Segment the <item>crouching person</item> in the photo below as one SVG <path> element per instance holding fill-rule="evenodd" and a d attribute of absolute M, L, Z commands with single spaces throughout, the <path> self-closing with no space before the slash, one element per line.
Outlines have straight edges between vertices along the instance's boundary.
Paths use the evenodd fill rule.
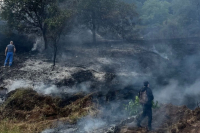
<path fill-rule="evenodd" d="M 16 49 L 14 45 L 13 46 L 13 41 L 11 41 L 9 45 L 8 44 L 5 50 L 5 53 L 6 59 L 4 63 L 4 66 L 5 68 L 8 61 L 9 59 L 9 67 L 11 67 L 13 60 L 14 53 L 16 52 Z"/>
<path fill-rule="evenodd" d="M 139 117 L 137 121 L 137 126 L 139 127 L 143 127 L 140 125 L 142 120 L 147 116 L 148 118 L 148 130 L 152 130 L 152 102 L 154 98 L 152 91 L 149 87 L 149 83 L 150 82 L 146 81 L 145 80 L 144 85 L 140 91 L 139 92 L 139 99 L 140 103 L 143 107 L 143 112 L 140 117 Z"/>

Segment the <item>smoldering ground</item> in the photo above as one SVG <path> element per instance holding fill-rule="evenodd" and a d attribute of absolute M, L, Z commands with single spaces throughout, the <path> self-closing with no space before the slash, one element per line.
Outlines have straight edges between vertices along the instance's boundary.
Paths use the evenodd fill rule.
<path fill-rule="evenodd" d="M 16 80 L 14 81 L 7 81 L 7 85 L 5 87 L 8 89 L 8 93 L 15 90 L 20 88 L 23 89 L 31 88 L 36 91 L 40 94 L 47 95 L 57 96 L 61 96 L 61 94 L 65 93 L 70 95 L 78 93 L 87 93 L 89 92 L 88 88 L 90 88 L 90 82 L 84 82 L 74 86 L 70 87 L 57 87 L 56 85 L 46 84 L 42 82 L 33 82 L 29 80 Z"/>
<path fill-rule="evenodd" d="M 127 51 L 131 49 L 132 50 L 128 55 L 123 53 L 123 50 L 118 50 L 123 47 L 115 45 L 116 46 L 111 47 L 112 45 L 108 44 L 109 50 L 106 46 L 106 50 L 111 52 L 106 54 L 101 55 L 101 48 L 98 48 L 98 54 L 91 53 L 87 51 L 91 55 L 85 55 L 89 58 L 93 58 L 97 63 L 92 63 L 93 67 L 89 66 L 94 70 L 99 71 L 112 72 L 117 76 L 110 83 L 117 81 L 119 83 L 122 90 L 127 86 L 131 86 L 132 89 L 138 90 L 142 85 L 144 80 L 149 80 L 150 86 L 153 90 L 154 95 L 156 100 L 160 103 L 171 103 L 179 106 L 182 105 L 186 105 L 192 109 L 196 107 L 196 103 L 199 99 L 199 90 L 198 92 L 199 79 L 198 75 L 199 69 L 198 67 L 193 67 L 194 69 L 189 69 L 192 64 L 198 65 L 198 58 L 199 56 L 198 51 L 198 47 L 194 47 L 186 45 L 179 46 L 170 45 L 162 43 L 162 46 L 151 45 L 144 49 L 136 46 L 134 50 L 130 48 L 128 49 L 132 45 L 128 44 L 124 44 L 122 45 L 127 46 Z M 109 114 L 111 122 L 108 122 L 108 119 L 104 119 L 101 117 L 96 120 L 86 117 L 84 123 L 90 122 L 90 123 L 82 125 L 76 126 L 71 129 L 78 130 L 76 128 L 80 126 L 90 131 L 96 131 L 98 127 L 102 129 L 102 125 L 105 128 L 104 123 L 115 123 L 114 121 L 113 114 Z M 89 68 L 88 60 L 83 60 L 86 65 L 82 64 L 82 67 Z M 122 105 L 121 107 L 115 110 L 118 114 L 123 109 Z M 58 130 L 61 132 L 67 130 L 64 126 Z M 112 109 L 110 108 L 106 111 L 102 109 L 101 111 L 105 113 L 110 111 Z M 115 86 L 111 86 L 110 90 L 115 90 Z M 122 119 L 116 115 L 118 122 Z M 120 54 L 114 54 L 117 50 Z M 116 99 L 111 102 L 117 103 Z M 141 56 L 141 58 L 134 58 L 137 56 Z M 50 131 L 54 131 L 58 129 L 47 130 Z M 127 118 L 126 114 L 123 118 Z M 91 123 L 94 125 L 90 127 Z M 126 101 L 127 103 L 131 98 Z M 137 52 L 132 52 L 135 50 Z M 134 97 L 132 95 L 132 100 Z M 160 121 L 162 122 L 162 118 Z M 105 51 L 102 52 L 106 53 Z"/>
<path fill-rule="evenodd" d="M 198 45 L 192 45 L 196 41 L 190 40 L 185 42 L 179 41 L 175 42 L 168 40 L 161 43 L 151 41 L 147 43 L 139 42 L 131 43 L 105 40 L 97 45 L 93 46 L 89 43 L 82 44 L 81 38 L 83 37 L 81 36 L 76 39 L 80 41 L 78 45 L 75 43 L 71 42 L 72 46 L 65 43 L 65 38 L 64 36 L 61 44 L 62 48 L 58 50 L 57 72 L 50 72 L 48 68 L 51 61 L 38 57 L 37 60 L 26 60 L 26 65 L 19 69 L 28 73 L 34 70 L 34 73 L 29 76 L 33 81 L 38 80 L 45 80 L 41 74 L 47 73 L 47 77 L 52 77 L 52 81 L 55 81 L 64 75 L 68 77 L 69 72 L 76 70 L 76 68 L 87 69 L 94 72 L 93 75 L 100 81 L 106 81 L 106 85 L 98 88 L 98 91 L 113 92 L 109 95 L 115 94 L 115 91 L 122 90 L 121 93 L 126 88 L 133 90 L 138 91 L 142 85 L 144 80 L 148 80 L 155 96 L 155 100 L 158 100 L 159 103 L 170 103 L 178 105 L 186 105 L 191 108 L 195 107 L 198 100 L 199 62 L 199 49 Z M 84 92 L 88 94 L 97 89 L 90 89 L 90 83 L 83 84 L 83 88 L 80 83 L 80 89 L 77 89 L 68 87 L 64 87 L 65 89 L 60 88 L 52 84 L 53 85 L 42 83 L 27 83 L 30 81 L 25 81 L 13 82 L 10 87 L 13 90 L 19 87 L 34 87 L 39 93 L 46 94 L 55 94 Z M 118 95 L 110 99 L 117 108 L 115 110 L 117 115 L 113 115 L 112 113 L 107 113 L 108 119 L 104 119 L 101 117 L 96 120 L 86 117 L 84 121 L 91 123 L 94 121 L 96 122 L 92 124 L 98 123 L 94 127 L 101 128 L 102 122 L 111 124 L 121 120 L 121 118 L 126 118 L 128 116 L 118 117 L 120 113 L 124 109 L 122 105 L 124 101 L 126 103 L 132 99 L 134 99 L 134 95 L 130 96 L 123 94 L 121 99 L 126 99 L 123 101 L 116 101 L 121 96 Z M 112 107 L 100 110 L 103 112 L 110 112 Z M 107 79 L 103 76 L 107 73 L 112 75 Z M 85 128 L 88 130 L 94 130 L 92 125 Z M 64 68 L 60 70 L 60 66 Z M 33 76 L 37 74 L 41 76 Z M 56 74 L 60 72 L 62 74 Z M 37 61 L 42 59 L 42 61 Z"/>
<path fill-rule="evenodd" d="M 133 44 L 125 42 L 114 42 L 107 40 L 94 46 L 88 45 L 91 43 L 85 43 L 92 38 L 87 39 L 81 34 L 78 36 L 73 36 L 77 39 L 71 39 L 70 45 L 65 43 L 65 39 L 70 40 L 65 37 L 67 36 L 61 38 L 62 42 L 61 44 L 63 48 L 59 50 L 58 55 L 58 64 L 62 64 L 62 66 L 75 66 L 90 69 L 96 71 L 106 72 L 113 73 L 117 82 L 119 82 L 122 89 L 126 86 L 132 85 L 136 88 L 140 88 L 144 80 L 149 80 L 153 89 L 155 94 L 160 94 L 156 91 L 167 90 L 165 91 L 174 94 L 174 93 L 167 89 L 165 89 L 169 86 L 177 86 L 177 88 L 181 88 L 185 90 L 194 84 L 199 78 L 199 48 L 200 50 L 199 43 L 194 39 L 184 39 L 170 40 L 136 42 Z M 168 101 L 173 103 L 174 99 L 169 96 L 169 100 Z M 75 41 L 74 43 L 73 40 L 80 40 L 79 44 Z M 102 37 L 101 36 L 98 41 L 102 41 Z M 174 85 L 174 82 L 170 81 L 175 81 L 178 82 Z M 90 32 L 87 36 L 91 36 Z M 159 101 L 163 101 L 162 99 L 158 99 Z M 76 32 L 71 35 L 75 35 Z M 180 100 L 183 101 L 188 101 L 186 100 Z"/>
<path fill-rule="evenodd" d="M 75 125 L 69 124 L 71 123 L 65 124 L 61 122 L 57 124 L 59 125 L 57 128 L 53 129 L 48 129 L 42 132 L 43 133 L 52 133 L 56 132 L 60 133 L 64 132 L 71 133 L 77 132 L 75 133 L 84 133 L 89 132 L 93 133 L 106 132 L 110 131 L 111 132 L 115 132 L 115 126 L 123 120 L 124 120 L 129 117 L 128 116 L 124 108 L 120 112 L 119 110 L 121 107 L 122 103 L 121 102 L 123 101 L 114 101 L 109 104 L 102 106 L 99 113 L 95 117 L 91 115 L 91 114 L 78 120 L 76 124 Z"/>
<path fill-rule="evenodd" d="M 198 47 L 194 47 L 186 45 L 179 45 L 166 43 L 154 43 L 154 45 L 148 44 L 143 45 L 124 42 L 122 43 L 109 42 L 105 44 L 97 47 L 76 45 L 72 46 L 66 46 L 66 50 L 60 51 L 59 60 L 57 63 L 57 71 L 52 72 L 47 69 L 50 63 L 42 58 L 32 59 L 27 59 L 24 65 L 18 71 L 19 74 L 21 70 L 26 73 L 34 72 L 25 78 L 31 77 L 30 81 L 45 81 L 50 77 L 52 78 L 50 82 L 32 83 L 23 80 L 19 82 L 15 82 L 10 85 L 11 90 L 21 87 L 34 87 L 39 93 L 51 95 L 53 94 L 72 93 L 84 92 L 84 93 L 89 94 L 95 91 L 99 91 L 103 93 L 103 96 L 97 98 L 103 106 L 99 110 L 104 114 L 94 118 L 88 117 L 84 118 L 74 126 L 62 124 L 58 129 L 61 133 L 68 130 L 66 128 L 70 126 L 72 131 L 74 130 L 78 131 L 78 128 L 81 127 L 87 131 L 97 131 L 103 129 L 102 127 L 110 128 L 103 125 L 111 125 L 119 122 L 123 119 L 127 119 L 127 113 L 123 114 L 124 108 L 123 104 L 127 104 L 135 96 L 142 85 L 144 80 L 148 80 L 155 96 L 155 100 L 158 100 L 159 103 L 170 103 L 178 105 L 186 105 L 189 107 L 194 108 L 199 96 L 198 95 L 198 86 L 199 82 L 198 77 L 199 69 L 198 56 L 199 58 Z M 91 72 L 81 73 L 81 78 L 77 78 L 76 82 L 74 82 L 75 86 L 69 87 L 68 86 L 60 87 L 56 86 L 53 81 L 65 79 L 63 75 L 70 78 L 76 78 L 80 70 L 86 71 L 87 70 Z M 86 80 L 85 74 L 89 75 L 88 82 L 79 83 L 80 85 L 76 84 Z M 97 81 L 100 83 L 93 87 L 93 82 Z M 57 131 L 57 129 L 51 129 L 50 131 Z M 130 94 L 130 90 L 135 92 Z M 191 65 L 193 69 L 189 69 Z M 191 101 L 187 99 L 191 97 Z M 67 54 L 64 52 L 70 52 Z"/>

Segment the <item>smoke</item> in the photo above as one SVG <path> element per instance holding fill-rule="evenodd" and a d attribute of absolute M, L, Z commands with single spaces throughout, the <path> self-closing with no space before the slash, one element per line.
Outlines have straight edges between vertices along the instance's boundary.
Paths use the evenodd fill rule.
<path fill-rule="evenodd" d="M 155 99 L 156 100 L 162 103 L 167 103 L 180 104 L 183 96 L 183 91 L 184 91 L 183 89 L 181 93 L 180 91 L 180 87 L 178 86 L 178 82 L 176 81 L 172 81 L 174 80 L 170 81 L 169 85 L 167 85 L 167 86 L 163 88 L 159 88 L 159 90 L 154 91 L 154 95 Z"/>
<path fill-rule="evenodd" d="M 92 37 L 92 31 L 85 28 L 86 27 L 81 26 L 78 28 L 74 28 L 70 34 L 66 36 L 65 36 L 62 38 L 60 43 L 64 43 L 65 45 L 66 41 L 70 44 L 81 45 L 87 43 L 91 43 L 93 38 Z M 96 34 L 96 38 L 99 42 L 100 41 L 104 40 L 103 37 L 102 37 L 98 34 Z"/>
<path fill-rule="evenodd" d="M 49 94 L 53 94 L 57 93 L 55 94 L 61 93 L 58 88 L 54 85 L 46 85 L 43 83 L 33 83 L 32 81 L 26 80 L 17 80 L 15 81 L 7 81 L 7 86 L 5 86 L 8 90 L 8 92 L 21 88 L 25 89 L 30 88 L 32 88 L 38 92 L 38 93 L 47 95 Z"/>
<path fill-rule="evenodd" d="M 15 90 L 18 88 L 32 88 L 33 86 L 32 82 L 27 80 L 28 81 L 24 80 L 18 80 L 14 81 L 10 80 L 7 80 L 3 82 L 7 85 L 4 87 L 8 89 L 8 92 Z"/>
<path fill-rule="evenodd" d="M 102 133 L 107 131 L 114 127 L 119 123 L 126 119 L 128 115 L 124 108 L 121 108 L 122 102 L 123 101 L 114 101 L 106 105 L 103 105 L 100 109 L 99 107 L 99 112 L 100 112 L 97 116 L 93 116 L 89 115 L 78 120 L 78 122 L 74 125 L 68 123 L 66 124 L 62 123 L 58 123 L 58 126 L 54 129 L 47 129 L 42 132 L 43 133 L 75 133 L 73 132 L 80 133 Z"/>
<path fill-rule="evenodd" d="M 77 132 L 81 133 L 90 132 L 91 132 L 98 129 L 103 127 L 107 125 L 107 123 L 101 119 L 98 119 L 92 118 L 89 116 L 79 121 L 78 126 L 81 130 Z"/>
<path fill-rule="evenodd" d="M 73 50 L 83 53 L 80 57 L 77 53 L 78 57 L 75 63 L 80 64 L 89 69 L 88 65 L 94 70 L 98 70 L 95 77 L 98 77 L 98 74 L 102 76 L 99 77 L 103 83 L 105 81 L 105 74 L 101 73 L 101 71 L 105 71 L 117 75 L 113 80 L 109 81 L 110 84 L 114 83 L 115 85 L 123 90 L 124 87 L 131 84 L 135 90 L 142 86 L 144 80 L 149 80 L 150 86 L 153 90 L 154 95 L 156 100 L 160 103 L 170 103 L 178 105 L 182 105 L 186 104 L 189 106 L 195 106 L 191 102 L 195 102 L 198 98 L 199 90 L 198 92 L 199 80 L 193 81 L 196 83 L 188 84 L 182 84 L 182 78 L 183 73 L 173 74 L 180 70 L 185 70 L 184 73 L 189 73 L 190 76 L 199 68 L 195 66 L 195 70 L 185 69 L 186 68 L 197 61 L 198 54 L 191 55 L 187 53 L 184 54 L 186 60 L 182 61 L 178 58 L 181 56 L 176 53 L 180 52 L 175 53 L 171 46 L 167 46 L 167 44 L 158 47 L 155 43 L 152 50 L 141 52 L 143 50 L 139 47 L 137 51 L 137 48 L 125 43 L 121 45 L 116 45 L 113 47 L 109 47 L 105 46 L 99 47 L 98 52 L 94 51 L 92 48 L 84 50 L 83 47 Z M 75 127 L 70 127 L 65 124 L 60 124 L 59 128 L 45 130 L 44 133 L 58 132 L 91 132 L 95 130 L 101 129 L 111 124 L 116 123 L 127 117 L 126 115 L 122 115 L 121 111 L 124 111 L 122 104 L 127 102 L 126 100 L 117 101 L 118 96 L 117 98 L 107 105 L 102 105 L 105 107 L 100 110 L 104 115 L 97 118 L 87 117 L 80 120 Z M 61 94 L 63 93 L 72 94 L 80 92 L 84 92 L 88 93 L 93 92 L 87 88 L 91 88 L 91 82 L 86 82 L 76 85 L 72 87 L 58 87 L 54 85 L 42 83 L 30 83 L 30 81 L 16 81 L 10 85 L 9 90 L 13 90 L 19 87 L 31 87 L 38 92 L 42 94 Z M 114 90 L 116 87 L 113 85 L 109 85 L 104 88 L 101 88 L 102 91 L 106 89 L 106 91 L 110 90 Z M 163 85 L 162 82 L 157 82 L 156 79 L 162 80 L 159 76 L 163 76 L 163 79 L 168 83 Z M 71 63 L 71 60 L 66 60 L 66 58 L 62 58 L 61 61 Z M 184 47 L 179 51 L 187 49 L 187 47 Z M 189 101 L 187 97 L 192 97 Z M 128 47 L 123 48 L 124 44 Z M 194 76 L 195 80 L 199 77 Z M 152 55 L 152 52 L 157 53 Z M 75 59 L 71 59 L 75 62 Z M 166 59 L 170 59 L 167 62 Z M 125 95 L 123 99 L 126 99 Z M 129 99 L 127 101 L 130 101 L 130 97 Z M 85 53 L 82 51 L 86 51 Z M 182 64 L 178 63 L 182 62 Z M 104 77 L 103 79 L 100 78 Z"/>
<path fill-rule="evenodd" d="M 170 103 L 176 105 L 187 105 L 189 108 L 194 109 L 196 106 L 196 101 L 197 103 L 200 99 L 199 100 L 200 92 L 199 88 L 200 84 L 200 79 L 198 79 L 194 84 L 185 86 L 179 83 L 178 81 L 172 80 L 168 83 L 170 84 L 164 87 L 160 87 L 159 90 L 155 90 L 154 93 L 155 100 L 160 102 L 161 103 Z"/>
<path fill-rule="evenodd" d="M 60 88 L 56 87 L 56 85 L 46 85 L 43 83 L 36 83 L 33 88 L 33 89 L 37 91 L 38 93 L 47 95 L 54 94 L 60 94 L 61 92 L 60 93 Z"/>
<path fill-rule="evenodd" d="M 161 56 L 163 58 L 169 60 L 169 58 L 167 54 L 166 53 L 162 53 L 158 52 L 158 51 L 155 47 L 155 45 L 153 45 L 152 51 L 157 54 Z M 167 52 L 166 50 L 165 52 Z"/>
<path fill-rule="evenodd" d="M 74 125 L 59 123 L 57 128 L 53 129 L 47 129 L 41 133 L 56 133 L 54 132 L 59 133 L 75 133 L 73 132 L 80 133 L 88 133 L 95 132 L 93 131 L 100 129 L 98 128 L 102 128 L 108 124 L 101 119 L 93 118 L 89 116 L 83 118 L 77 123 L 77 127 L 73 126 Z"/>
<path fill-rule="evenodd" d="M 42 52 L 44 49 L 44 41 L 43 37 L 36 37 L 35 42 L 33 45 L 32 51 L 36 51 L 36 50 L 40 52 Z"/>
<path fill-rule="evenodd" d="M 74 86 L 70 87 L 57 87 L 56 85 L 46 84 L 42 82 L 34 82 L 27 80 L 16 80 L 14 81 L 8 80 L 4 82 L 8 85 L 4 86 L 8 89 L 8 92 L 15 90 L 19 88 L 20 88 L 24 89 L 31 88 L 39 93 L 39 94 L 50 95 L 54 94 L 57 95 L 63 94 L 63 93 L 72 95 L 73 94 L 81 92 L 84 93 L 89 93 L 89 89 L 91 85 L 91 83 L 89 82 L 84 82 Z"/>
<path fill-rule="evenodd" d="M 58 125 L 57 128 L 53 129 L 47 129 L 41 132 L 44 133 L 74 133 L 78 130 L 77 129 L 74 125 L 67 124 L 69 125 L 64 124 L 61 122 L 57 122 L 56 125 Z"/>

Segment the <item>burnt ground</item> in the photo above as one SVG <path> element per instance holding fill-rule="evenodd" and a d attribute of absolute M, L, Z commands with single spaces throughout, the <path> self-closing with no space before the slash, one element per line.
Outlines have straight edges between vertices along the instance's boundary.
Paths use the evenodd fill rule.
<path fill-rule="evenodd" d="M 137 45 L 127 44 L 118 44 L 116 45 L 112 43 L 105 46 L 93 47 L 84 47 L 76 46 L 64 49 L 62 49 L 63 51 L 59 53 L 58 59 L 58 63 L 57 67 L 55 71 L 51 71 L 51 60 L 48 59 L 46 54 L 34 54 L 32 53 L 16 54 L 13 66 L 11 69 L 7 69 L 0 68 L 2 75 L 0 80 L 3 81 L 4 79 L 13 78 L 17 79 L 21 78 L 28 79 L 36 81 L 38 80 L 47 82 L 47 81 L 52 79 L 51 77 L 55 75 L 59 77 L 60 76 L 64 76 L 68 78 L 67 72 L 72 74 L 76 71 L 83 69 L 99 73 L 112 73 L 116 75 L 122 76 L 135 76 L 136 74 L 141 75 L 147 75 L 153 73 L 155 73 L 154 69 L 157 68 L 157 72 L 162 71 L 164 65 L 168 60 L 164 58 L 159 54 L 141 47 Z M 0 60 L 3 64 L 5 56 L 0 56 Z M 57 75 L 63 73 L 66 75 Z"/>
<path fill-rule="evenodd" d="M 151 76 L 152 84 L 156 84 L 156 83 L 159 78 L 157 80 L 153 80 L 161 72 L 163 68 L 160 64 L 165 64 L 168 60 L 164 58 L 160 55 L 154 52 L 145 49 L 137 45 L 125 44 L 120 44 L 116 45 L 112 44 L 108 44 L 108 46 L 94 47 L 76 47 L 76 46 L 68 48 L 61 53 L 59 53 L 57 65 L 55 71 L 52 71 L 51 62 L 47 57 L 49 55 L 43 54 L 34 54 L 32 53 L 16 54 L 14 58 L 14 62 L 12 68 L 0 68 L 1 75 L 0 80 L 0 87 L 8 88 L 10 91 L 16 88 L 10 87 L 14 81 L 23 81 L 31 87 L 35 86 L 39 83 L 43 83 L 46 85 L 55 85 L 60 88 L 65 87 L 70 87 L 81 88 L 76 85 L 85 84 L 91 84 L 87 88 L 89 92 L 94 91 L 107 91 L 120 90 L 124 88 L 135 88 L 135 90 L 139 90 L 142 80 L 147 79 L 152 75 L 154 75 L 153 79 Z M 5 56 L 0 56 L 0 60 L 3 64 Z M 155 67 L 158 69 L 155 71 Z"/>
<path fill-rule="evenodd" d="M 196 108 L 195 110 L 191 110 L 189 109 L 185 106 L 181 106 L 179 107 L 171 105 L 162 105 L 158 110 L 154 110 L 153 119 L 153 123 L 152 123 L 154 130 L 152 131 L 148 131 L 147 129 L 143 128 L 137 128 L 132 125 L 134 124 L 130 124 L 127 126 L 123 126 L 120 130 L 119 132 L 122 133 L 145 133 L 149 132 L 154 133 L 199 133 L 200 129 L 199 123 L 200 123 L 199 119 L 200 113 L 200 108 Z M 145 124 L 143 123 L 144 128 L 146 126 L 147 126 L 145 122 Z"/>
<path fill-rule="evenodd" d="M 79 126 L 77 119 L 78 119 L 89 114 L 95 117 L 100 118 L 107 123 L 109 123 L 108 126 L 98 128 L 102 129 L 100 132 L 106 132 L 107 128 L 113 124 L 118 125 L 122 120 L 128 118 L 127 114 L 124 110 L 124 105 L 134 98 L 140 88 L 143 81 L 148 79 L 153 87 L 155 87 L 162 85 L 164 86 L 168 84 L 170 79 L 175 78 L 184 73 L 176 71 L 179 66 L 175 63 L 174 56 L 170 55 L 165 56 L 157 51 L 137 45 L 125 43 L 113 44 L 115 43 L 107 43 L 109 44 L 93 47 L 79 46 L 68 47 L 59 53 L 58 60 L 55 70 L 53 72 L 51 66 L 51 61 L 47 57 L 50 55 L 38 53 L 36 54 L 31 53 L 17 54 L 14 61 L 13 67 L 9 68 L 0 68 L 1 75 L 0 78 L 0 87 L 8 90 L 7 99 L 1 107 L 1 119 L 15 119 L 19 122 L 27 122 L 30 124 L 37 124 L 42 123 L 44 124 L 43 128 L 35 126 L 32 132 L 40 132 L 47 128 L 56 129 L 56 126 L 51 124 L 61 120 L 64 123 L 75 123 L 74 130 Z M 187 108 L 168 105 L 163 105 L 160 109 L 155 111 L 154 116 L 154 124 L 155 132 L 166 132 L 170 130 L 176 132 L 187 131 L 185 129 L 197 131 L 195 127 L 187 125 L 180 128 L 175 126 L 183 119 L 181 118 L 188 116 L 187 112 L 193 112 Z M 122 126 L 118 126 L 120 132 L 147 132 L 146 129 L 129 128 L 128 123 Z M 194 125 L 199 122 L 198 115 L 194 115 L 191 113 L 190 117 L 195 117 Z M 18 88 L 32 88 L 27 91 L 14 90 Z M 0 56 L 0 60 L 3 64 L 5 56 Z M 70 124 L 68 124 L 59 130 L 63 131 Z M 100 131 L 95 129 L 93 132 L 98 132 Z M 157 114 L 162 114 L 159 118 Z M 183 80 L 181 76 L 180 78 L 181 82 Z M 6 91 L 0 92 L 5 94 Z M 48 120 L 48 124 L 44 122 Z M 172 109 L 176 112 L 171 112 Z"/>

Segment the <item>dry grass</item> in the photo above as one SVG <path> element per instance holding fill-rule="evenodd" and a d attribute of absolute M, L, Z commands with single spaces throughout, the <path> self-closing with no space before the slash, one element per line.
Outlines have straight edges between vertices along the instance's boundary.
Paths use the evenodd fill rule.
<path fill-rule="evenodd" d="M 58 101 L 60 101 L 56 99 L 52 99 L 51 97 L 39 95 L 37 94 L 33 91 L 29 89 L 30 90 L 24 90 L 20 89 L 22 90 L 18 90 L 12 94 L 4 104 L 0 107 L 1 111 L 0 118 L 0 133 L 38 133 L 48 128 L 53 128 L 57 126 L 58 122 L 63 122 L 74 123 L 80 118 L 85 116 L 89 114 L 96 115 L 98 111 L 95 109 L 95 105 L 92 102 L 92 95 L 94 94 L 91 94 L 79 99 L 61 109 L 58 105 Z"/>
<path fill-rule="evenodd" d="M 58 123 L 58 120 L 50 120 L 38 122 L 36 123 L 22 122 L 11 120 L 4 120 L 0 122 L 0 133 L 39 133 L 47 128 L 51 128 L 56 127 L 57 124 L 55 123 Z M 67 121 L 68 119 L 69 118 L 64 118 L 60 121 Z"/>
<path fill-rule="evenodd" d="M 4 120 L 0 122 L 0 133 L 22 133 L 22 132 L 19 127 L 19 126 L 13 124 L 9 121 L 8 120 Z"/>

